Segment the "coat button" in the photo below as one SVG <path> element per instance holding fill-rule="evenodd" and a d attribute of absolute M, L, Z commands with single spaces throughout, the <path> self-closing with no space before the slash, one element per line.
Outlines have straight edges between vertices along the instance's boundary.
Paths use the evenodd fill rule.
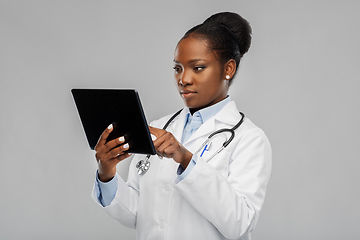
<path fill-rule="evenodd" d="M 188 184 L 193 184 L 194 183 L 194 179 L 192 178 L 188 178 L 187 180 Z"/>

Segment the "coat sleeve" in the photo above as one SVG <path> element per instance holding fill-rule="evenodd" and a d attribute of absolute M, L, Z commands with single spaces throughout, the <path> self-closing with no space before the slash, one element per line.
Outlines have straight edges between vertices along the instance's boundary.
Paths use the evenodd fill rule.
<path fill-rule="evenodd" d="M 139 198 L 138 177 L 134 168 L 134 162 L 139 158 L 135 155 L 131 162 L 129 174 L 127 183 L 117 173 L 118 185 L 117 191 L 115 197 L 112 201 L 109 206 L 104 207 L 99 203 L 97 194 L 96 193 L 96 184 L 94 185 L 93 194 L 93 199 L 112 217 L 117 220 L 122 224 L 127 227 L 132 228 L 136 228 L 136 220 Z"/>
<path fill-rule="evenodd" d="M 241 137 L 229 159 L 221 159 L 221 161 L 229 161 L 229 167 L 228 176 L 225 177 L 208 163 L 200 159 L 197 161 L 196 165 L 190 174 L 175 186 L 180 193 L 194 208 L 210 222 L 214 225 L 223 236 L 229 239 L 238 239 L 244 234 L 252 231 L 257 221 L 262 206 L 264 201 L 267 184 L 270 176 L 271 168 L 271 147 L 267 138 L 261 129 L 250 129 Z"/>
<path fill-rule="evenodd" d="M 138 211 L 139 199 L 140 192 L 139 191 L 139 176 L 136 169 L 136 164 L 140 159 L 144 159 L 144 155 L 135 154 L 130 164 L 128 178 L 125 183 L 121 176 L 117 174 L 118 182 L 118 187 L 116 192 L 115 197 L 112 201 L 108 206 L 104 207 L 99 203 L 96 183 L 94 186 L 92 196 L 95 201 L 112 217 L 117 220 L 122 224 L 127 227 L 132 228 L 136 228 L 137 215 Z M 165 116 L 164 118 L 153 122 L 149 125 L 153 126 L 158 127 L 162 125 L 166 118 Z"/>

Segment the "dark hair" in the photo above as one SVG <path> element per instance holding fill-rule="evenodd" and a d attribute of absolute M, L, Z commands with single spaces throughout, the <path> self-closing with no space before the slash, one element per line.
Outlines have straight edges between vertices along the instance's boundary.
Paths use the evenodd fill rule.
<path fill-rule="evenodd" d="M 241 58 L 249 50 L 251 43 L 251 36 L 252 30 L 248 22 L 238 14 L 230 12 L 221 12 L 211 16 L 202 23 L 192 28 L 186 32 L 182 39 L 186 38 L 189 36 L 204 38 L 209 42 L 210 48 L 216 52 L 219 59 L 220 63 L 224 64 L 231 59 L 234 59 L 236 63 L 236 71 L 237 71 Z"/>

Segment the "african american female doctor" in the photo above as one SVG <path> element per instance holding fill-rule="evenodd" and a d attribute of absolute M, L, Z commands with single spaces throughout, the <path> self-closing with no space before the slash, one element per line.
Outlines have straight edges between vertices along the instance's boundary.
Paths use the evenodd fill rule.
<path fill-rule="evenodd" d="M 171 122 L 165 130 L 161 129 L 173 114 L 164 117 L 151 123 L 150 131 L 156 138 L 153 143 L 158 154 L 150 157 L 151 166 L 145 174 L 139 175 L 136 166 L 139 160 L 143 159 L 144 155 L 135 155 L 131 161 L 127 182 L 116 173 L 116 165 L 131 154 L 124 153 L 129 147 L 124 136 L 106 143 L 106 138 L 112 130 L 111 124 L 102 134 L 95 148 L 98 170 L 93 192 L 93 197 L 106 212 L 125 226 L 137 229 L 137 239 L 170 240 L 186 240 L 251 239 L 250 232 L 254 229 L 263 203 L 271 169 L 271 148 L 268 140 L 263 131 L 246 118 L 235 131 L 235 136 L 227 147 L 219 153 L 212 156 L 230 136 L 225 133 L 219 134 L 212 139 L 211 144 L 202 149 L 198 154 L 194 154 L 211 133 L 222 128 L 232 129 L 243 117 L 228 94 L 228 90 L 238 69 L 241 57 L 248 51 L 251 41 L 251 28 L 247 21 L 237 14 L 226 12 L 213 15 L 202 23 L 189 30 L 177 44 L 174 56 L 174 73 L 178 91 L 187 106 Z"/>

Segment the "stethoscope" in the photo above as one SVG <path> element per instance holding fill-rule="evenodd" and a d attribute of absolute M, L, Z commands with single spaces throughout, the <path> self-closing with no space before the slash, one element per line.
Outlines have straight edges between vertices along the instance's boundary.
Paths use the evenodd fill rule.
<path fill-rule="evenodd" d="M 193 156 L 195 156 L 204 148 L 203 152 L 201 153 L 201 157 L 202 155 L 206 149 L 210 144 L 211 139 L 213 139 L 216 134 L 219 134 L 225 132 L 230 132 L 231 134 L 230 138 L 225 141 L 222 145 L 214 154 L 209 157 L 207 161 L 209 161 L 216 155 L 220 153 L 223 149 L 227 147 L 234 138 L 235 136 L 235 130 L 243 123 L 245 116 L 242 112 L 238 112 L 240 113 L 242 117 L 241 119 L 234 127 L 230 129 L 226 128 L 220 129 L 211 133 L 201 146 L 199 147 L 197 151 L 194 152 Z M 139 175 L 143 175 L 148 171 L 150 167 L 150 163 L 149 159 L 151 155 L 149 153 L 145 158 L 144 160 L 140 160 L 136 165 L 137 170 L 138 168 L 138 173 Z M 165 130 L 175 117 L 179 115 L 182 110 L 183 109 L 181 109 L 172 116 L 166 123 L 163 128 Z"/>

